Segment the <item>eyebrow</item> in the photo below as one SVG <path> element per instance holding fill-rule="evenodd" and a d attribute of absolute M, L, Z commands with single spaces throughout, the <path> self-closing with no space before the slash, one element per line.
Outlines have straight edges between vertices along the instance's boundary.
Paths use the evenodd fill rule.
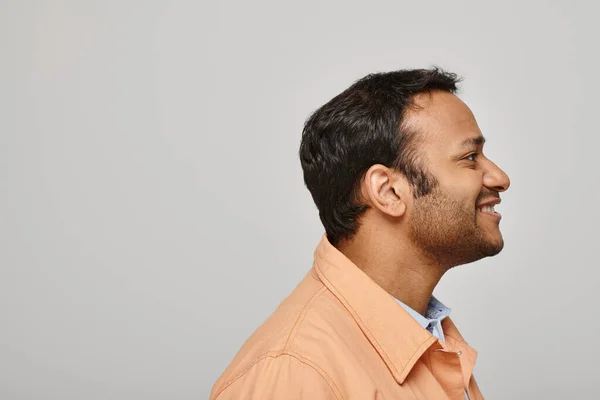
<path fill-rule="evenodd" d="M 471 137 L 464 140 L 458 145 L 459 149 L 463 149 L 469 147 L 473 145 L 483 145 L 486 141 L 486 139 L 482 136 L 479 136 L 475 137 Z"/>

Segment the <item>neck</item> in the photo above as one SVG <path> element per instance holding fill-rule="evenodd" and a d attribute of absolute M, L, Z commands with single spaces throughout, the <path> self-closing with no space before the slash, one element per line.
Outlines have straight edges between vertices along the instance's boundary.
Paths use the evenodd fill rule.
<path fill-rule="evenodd" d="M 406 239 L 392 235 L 383 235 L 381 231 L 374 230 L 370 232 L 366 229 L 361 229 L 353 240 L 339 245 L 338 249 L 349 259 L 369 276 L 376 283 L 391 295 L 422 315 L 426 312 L 429 301 L 434 289 L 447 269 L 427 258 Z"/>

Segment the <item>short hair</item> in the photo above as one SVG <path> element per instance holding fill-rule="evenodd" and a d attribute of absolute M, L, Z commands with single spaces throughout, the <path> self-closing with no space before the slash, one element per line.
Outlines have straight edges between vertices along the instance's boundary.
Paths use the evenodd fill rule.
<path fill-rule="evenodd" d="M 436 186 L 437 180 L 429 172 L 418 150 L 419 138 L 423 138 L 405 123 L 406 111 L 415 106 L 414 98 L 417 94 L 439 90 L 456 93 L 457 83 L 462 80 L 456 74 L 435 67 L 430 69 L 412 69 L 370 74 L 362 78 L 314 112 L 306 121 L 303 130 L 299 153 L 305 183 L 317 207 L 329 241 L 335 246 L 342 240 L 352 240 L 359 228 L 359 219 L 369 207 L 360 200 L 360 181 L 373 164 L 381 164 L 399 171 L 404 174 L 414 190 L 415 197 L 426 195 Z"/>

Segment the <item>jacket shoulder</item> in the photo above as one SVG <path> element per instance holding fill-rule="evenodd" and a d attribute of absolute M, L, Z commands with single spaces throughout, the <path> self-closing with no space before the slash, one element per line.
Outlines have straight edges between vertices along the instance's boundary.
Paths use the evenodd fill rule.
<path fill-rule="evenodd" d="M 310 356 L 311 348 L 303 348 L 305 344 L 298 340 L 311 334 L 307 330 L 307 322 L 322 310 L 324 305 L 331 303 L 330 293 L 326 287 L 318 278 L 315 272 L 313 268 L 290 294 L 267 319 L 244 343 L 230 364 L 215 384 L 213 388 L 213 393 L 220 393 L 227 386 L 238 380 L 245 381 L 258 379 L 259 375 L 252 372 L 265 368 L 273 372 L 279 367 L 294 368 L 299 362 L 303 365 L 301 369 L 306 371 L 307 366 L 320 373 L 326 375 L 325 371 L 320 371 L 320 367 L 312 362 Z M 316 328 L 312 322 L 309 326 Z M 324 308 L 330 309 L 332 304 Z"/>

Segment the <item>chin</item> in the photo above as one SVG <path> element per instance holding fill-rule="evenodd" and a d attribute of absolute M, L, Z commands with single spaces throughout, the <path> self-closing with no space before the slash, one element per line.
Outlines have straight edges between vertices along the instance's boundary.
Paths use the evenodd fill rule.
<path fill-rule="evenodd" d="M 491 241 L 486 244 L 482 249 L 482 254 L 483 252 L 484 256 L 489 257 L 494 256 L 501 252 L 504 246 L 504 242 L 502 238 L 498 239 L 500 240 Z"/>

